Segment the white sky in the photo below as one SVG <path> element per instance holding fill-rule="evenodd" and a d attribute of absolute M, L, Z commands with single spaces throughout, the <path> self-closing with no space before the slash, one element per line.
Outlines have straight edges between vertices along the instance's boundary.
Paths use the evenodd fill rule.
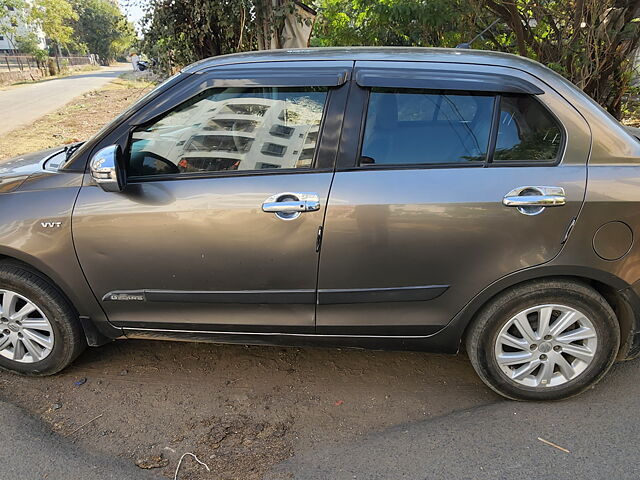
<path fill-rule="evenodd" d="M 127 18 L 135 24 L 138 30 L 139 22 L 144 14 L 142 6 L 136 5 L 139 3 L 145 3 L 139 1 L 134 5 L 129 6 L 124 4 L 126 2 L 121 2 L 121 7 L 122 11 L 126 14 Z"/>

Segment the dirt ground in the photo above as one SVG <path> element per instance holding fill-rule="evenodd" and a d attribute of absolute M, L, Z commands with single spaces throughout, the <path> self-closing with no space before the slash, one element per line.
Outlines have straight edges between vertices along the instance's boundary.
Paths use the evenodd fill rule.
<path fill-rule="evenodd" d="M 210 473 L 190 460 L 186 460 L 179 479 L 259 479 L 273 465 L 295 453 L 334 442 L 344 442 L 373 431 L 416 420 L 435 417 L 457 410 L 496 401 L 497 397 L 481 384 L 466 358 L 407 352 L 379 352 L 375 351 L 198 344 L 157 341 L 127 340 L 88 350 L 68 369 L 51 378 L 26 378 L 0 372 L 0 394 L 8 400 L 41 416 L 58 432 L 91 449 L 123 457 L 140 464 L 144 461 L 160 466 L 157 472 L 171 479 L 179 457 L 186 452 L 193 452 L 212 469 Z"/>
<path fill-rule="evenodd" d="M 150 83 L 118 79 L 111 83 L 105 88 L 87 93 L 77 98 L 62 108 L 41 118 L 28 127 L 0 137 L 0 159 L 9 158 L 26 153 L 87 139 L 120 113 L 124 109 L 153 87 Z"/>
<path fill-rule="evenodd" d="M 131 340 L 115 342 L 100 348 L 88 349 L 70 368 L 51 378 L 24 378 L 0 371 L 0 396 L 42 417 L 57 432 L 90 449 L 123 457 L 143 467 L 157 467 L 157 472 L 172 479 L 179 457 L 186 452 L 193 452 L 211 468 L 211 473 L 187 458 L 180 472 L 179 479 L 258 479 L 275 464 L 296 453 L 335 442 L 345 442 L 370 432 L 419 419 L 430 418 L 498 399 L 480 383 L 466 358 L 410 353 L 199 344 Z M 59 111 L 42 118 L 30 128 L 12 134 L 10 139 L 0 139 L 0 151 L 7 157 L 88 137 L 146 91 L 150 85 L 118 80 L 105 89 L 81 96 Z"/>

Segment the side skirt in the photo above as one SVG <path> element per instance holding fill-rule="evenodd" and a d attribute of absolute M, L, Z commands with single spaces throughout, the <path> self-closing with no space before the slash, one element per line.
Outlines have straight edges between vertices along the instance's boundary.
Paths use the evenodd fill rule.
<path fill-rule="evenodd" d="M 432 335 L 419 337 L 403 336 L 372 336 L 272 333 L 238 333 L 178 330 L 131 328 L 123 328 L 126 337 L 134 339 L 144 339 L 233 344 L 283 346 L 356 348 L 380 350 L 418 351 L 453 354 L 457 353 L 459 344 L 459 334 L 444 328 Z"/>

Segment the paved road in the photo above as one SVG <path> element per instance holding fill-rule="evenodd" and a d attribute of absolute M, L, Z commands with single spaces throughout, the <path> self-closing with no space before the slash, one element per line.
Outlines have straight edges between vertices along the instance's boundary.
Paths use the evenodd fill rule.
<path fill-rule="evenodd" d="M 9 479 L 40 480 L 44 479 L 59 480 L 149 480 L 157 478 L 150 473 L 139 469 L 130 462 L 85 451 L 70 440 L 54 433 L 41 421 L 31 416 L 19 408 L 0 400 L 0 417 L 2 421 L 0 432 L 0 458 L 2 462 L 0 478 Z"/>
<path fill-rule="evenodd" d="M 478 480 L 543 479 L 570 480 L 580 478 L 625 480 L 639 478 L 640 462 L 638 447 L 640 436 L 640 359 L 616 366 L 599 386 L 579 397 L 557 403 L 522 403 L 501 401 L 421 422 L 401 426 L 371 435 L 358 442 L 321 448 L 294 458 L 278 466 L 267 479 L 339 480 L 394 480 L 471 479 Z M 538 436 L 571 451 L 567 453 L 539 441 Z"/>
<path fill-rule="evenodd" d="M 0 91 L 0 135 L 23 126 L 28 125 L 38 118 L 59 108 L 83 93 L 99 88 L 128 70 L 128 66 L 116 66 L 72 76 L 21 86 Z"/>

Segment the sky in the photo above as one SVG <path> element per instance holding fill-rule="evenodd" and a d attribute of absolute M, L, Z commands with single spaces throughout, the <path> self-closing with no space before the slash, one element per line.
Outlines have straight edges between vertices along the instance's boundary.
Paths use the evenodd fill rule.
<path fill-rule="evenodd" d="M 146 2 L 139 0 L 135 2 L 127 1 L 121 1 L 120 6 L 121 10 L 126 14 L 127 18 L 135 24 L 137 29 L 139 30 L 139 22 L 144 14 L 142 5 Z"/>

